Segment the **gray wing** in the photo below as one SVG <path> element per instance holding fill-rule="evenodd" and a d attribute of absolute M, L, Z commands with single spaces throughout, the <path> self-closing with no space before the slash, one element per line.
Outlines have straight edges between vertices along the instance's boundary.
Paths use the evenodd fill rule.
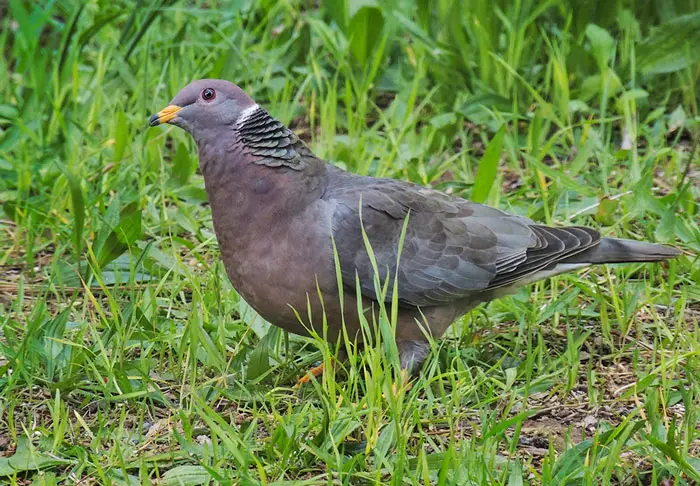
<path fill-rule="evenodd" d="M 344 285 L 353 290 L 358 277 L 363 295 L 376 299 L 373 268 L 362 234 L 362 227 L 369 240 L 377 265 L 380 282 L 389 281 L 387 299 L 391 300 L 394 275 L 398 276 L 399 302 L 414 306 L 428 306 L 452 303 L 484 291 L 510 285 L 556 265 L 559 261 L 598 244 L 601 236 L 593 230 L 578 227 L 554 228 L 536 225 L 531 220 L 425 188 L 394 180 L 366 178 L 338 172 L 334 175 L 338 182 L 327 188 L 324 198 L 334 203 L 335 208 L 332 220 L 334 239 L 338 254 Z M 401 232 L 406 216 L 408 223 L 397 272 L 397 260 Z"/>

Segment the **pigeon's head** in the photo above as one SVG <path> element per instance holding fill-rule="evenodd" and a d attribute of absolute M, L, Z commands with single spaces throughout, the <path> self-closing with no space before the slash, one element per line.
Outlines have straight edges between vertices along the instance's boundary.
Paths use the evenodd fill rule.
<path fill-rule="evenodd" d="M 175 96 L 167 107 L 149 118 L 149 126 L 156 126 L 160 124 L 167 123 L 183 128 L 195 137 L 199 133 L 214 132 L 223 127 L 234 127 L 241 115 L 258 107 L 244 91 L 234 84 L 224 80 L 210 79 L 196 80 L 186 86 Z"/>

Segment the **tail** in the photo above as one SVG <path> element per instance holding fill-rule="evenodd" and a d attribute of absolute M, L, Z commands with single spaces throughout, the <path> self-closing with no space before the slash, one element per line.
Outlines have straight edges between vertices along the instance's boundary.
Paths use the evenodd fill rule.
<path fill-rule="evenodd" d="M 602 238 L 599 244 L 594 247 L 572 256 L 560 262 L 561 263 L 603 264 L 608 263 L 651 262 L 667 260 L 676 257 L 682 253 L 676 248 L 667 246 L 631 240 L 611 238 Z"/>

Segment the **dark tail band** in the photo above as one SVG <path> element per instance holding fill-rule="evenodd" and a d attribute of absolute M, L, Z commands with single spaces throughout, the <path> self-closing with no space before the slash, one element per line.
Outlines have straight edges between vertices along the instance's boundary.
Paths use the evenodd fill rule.
<path fill-rule="evenodd" d="M 603 238 L 597 246 L 586 251 L 576 254 L 560 263 L 587 263 L 594 264 L 662 261 L 676 257 L 682 253 L 676 248 L 667 246 L 631 240 L 610 238 Z"/>

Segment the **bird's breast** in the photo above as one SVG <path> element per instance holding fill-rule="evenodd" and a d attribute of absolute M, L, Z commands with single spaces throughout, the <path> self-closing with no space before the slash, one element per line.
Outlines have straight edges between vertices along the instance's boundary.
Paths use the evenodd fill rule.
<path fill-rule="evenodd" d="M 318 301 L 318 292 L 333 294 L 336 284 L 331 242 L 330 225 L 325 222 L 323 213 L 313 206 L 289 219 L 277 218 L 269 214 L 262 214 L 258 211 L 251 211 L 238 227 L 215 221 L 215 228 L 223 261 L 232 285 L 246 301 L 266 319 L 293 332 L 303 333 L 303 327 L 298 321 L 294 311 L 300 315 L 307 316 L 307 302 Z M 251 191 L 256 191 L 253 184 Z"/>

